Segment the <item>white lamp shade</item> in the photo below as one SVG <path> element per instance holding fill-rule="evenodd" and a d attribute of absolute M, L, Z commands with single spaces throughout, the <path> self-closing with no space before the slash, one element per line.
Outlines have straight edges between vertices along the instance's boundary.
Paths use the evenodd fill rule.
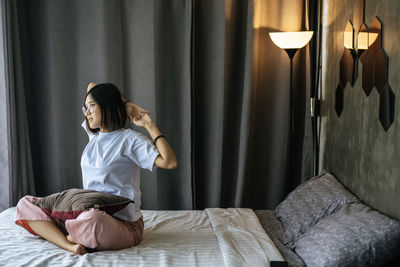
<path fill-rule="evenodd" d="M 300 31 L 298 32 L 271 32 L 269 33 L 270 37 L 274 44 L 282 49 L 298 49 L 304 47 L 311 39 L 313 35 L 313 31 Z"/>

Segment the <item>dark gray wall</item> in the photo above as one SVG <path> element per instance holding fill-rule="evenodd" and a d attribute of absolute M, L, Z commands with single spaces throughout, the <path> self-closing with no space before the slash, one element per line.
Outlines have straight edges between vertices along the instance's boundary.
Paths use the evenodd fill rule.
<path fill-rule="evenodd" d="M 343 50 L 343 31 L 348 20 L 353 18 L 354 0 L 342 0 L 338 1 L 324 0 L 323 5 L 322 103 L 321 152 L 321 167 L 330 171 L 351 191 L 367 204 L 392 217 L 400 219 L 400 99 L 400 81 L 399 77 L 400 65 L 400 1 L 396 0 L 376 1 L 365 0 L 365 22 L 368 27 L 375 15 L 381 20 L 383 27 L 383 48 L 389 58 L 389 83 L 396 97 L 395 102 L 395 120 L 386 133 L 379 122 L 379 93 L 375 88 L 368 98 L 362 90 L 362 64 L 359 64 L 359 75 L 353 87 L 347 84 L 344 94 L 344 111 L 339 119 L 335 112 L 335 91 L 339 81 L 339 65 Z"/>

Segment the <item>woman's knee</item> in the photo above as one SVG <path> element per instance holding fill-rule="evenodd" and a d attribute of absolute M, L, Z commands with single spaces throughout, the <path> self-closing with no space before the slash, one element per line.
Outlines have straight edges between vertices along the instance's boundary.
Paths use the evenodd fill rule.
<path fill-rule="evenodd" d="M 91 209 L 93 210 L 81 213 L 75 220 L 66 220 L 66 228 L 73 239 L 77 242 L 87 247 L 102 250 L 113 250 L 131 247 L 138 243 L 133 233 L 120 221 L 114 218 L 103 211 Z"/>
<path fill-rule="evenodd" d="M 51 221 L 51 218 L 39 207 L 34 204 L 34 200 L 39 199 L 32 196 L 25 196 L 21 198 L 17 204 L 16 209 L 16 214 L 15 219 L 18 220 L 38 220 Z"/>
<path fill-rule="evenodd" d="M 17 209 L 21 207 L 22 206 L 26 205 L 27 203 L 31 204 L 31 202 L 29 196 L 25 196 L 21 198 L 18 202 L 16 206 Z"/>
<path fill-rule="evenodd" d="M 76 219 L 68 220 L 65 221 L 65 227 L 67 231 L 75 242 L 79 243 L 89 248 L 95 248 L 99 246 L 98 239 L 97 240 L 98 233 L 102 231 L 104 220 L 107 215 L 104 211 L 102 211 L 95 209 L 90 209 L 92 210 L 82 212 Z"/>

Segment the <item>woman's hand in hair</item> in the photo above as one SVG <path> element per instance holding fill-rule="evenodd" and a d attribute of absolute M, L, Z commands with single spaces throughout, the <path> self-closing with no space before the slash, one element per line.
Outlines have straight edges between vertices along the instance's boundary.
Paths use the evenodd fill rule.
<path fill-rule="evenodd" d="M 150 114 L 151 112 L 146 110 L 135 104 L 130 102 L 128 102 L 125 104 L 126 108 L 126 112 L 129 119 L 132 123 L 136 124 L 135 121 L 136 120 L 140 120 L 143 116 L 145 114 Z M 137 125 L 140 127 L 142 126 Z M 148 117 L 150 118 L 149 115 Z"/>
<path fill-rule="evenodd" d="M 89 92 L 93 87 L 97 85 L 98 84 L 90 82 L 87 87 L 87 92 Z"/>
<path fill-rule="evenodd" d="M 143 128 L 145 128 L 154 124 L 153 120 L 151 118 L 148 114 L 147 112 L 142 112 L 140 116 L 139 115 L 139 119 L 135 118 L 132 120 L 131 121 L 137 126 Z"/>

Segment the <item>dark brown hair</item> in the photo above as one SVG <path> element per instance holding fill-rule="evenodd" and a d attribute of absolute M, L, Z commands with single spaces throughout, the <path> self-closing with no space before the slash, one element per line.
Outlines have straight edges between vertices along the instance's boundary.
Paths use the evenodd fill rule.
<path fill-rule="evenodd" d="M 110 83 L 104 83 L 95 85 L 86 95 L 84 101 L 84 106 L 87 97 L 89 93 L 99 107 L 101 112 L 101 127 L 107 130 L 111 130 L 112 131 L 120 129 L 124 127 L 126 122 L 127 116 L 125 108 L 121 98 L 121 94 L 118 89 L 114 84 Z M 89 123 L 86 116 L 86 122 L 87 128 L 90 132 L 95 133 L 99 132 L 101 130 L 99 128 L 93 129 L 90 128 Z"/>

